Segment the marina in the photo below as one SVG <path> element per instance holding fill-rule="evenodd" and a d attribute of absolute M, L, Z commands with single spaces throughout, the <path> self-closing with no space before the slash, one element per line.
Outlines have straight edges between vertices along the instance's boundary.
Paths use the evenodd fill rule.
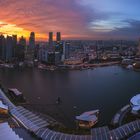
<path fill-rule="evenodd" d="M 99 120 L 96 126 L 101 126 L 110 124 L 110 122 L 118 110 L 130 102 L 130 98 L 134 96 L 135 94 L 139 92 L 140 72 L 130 71 L 119 66 L 109 66 L 107 67 L 98 67 L 93 70 L 75 71 L 64 71 L 60 72 L 56 71 L 52 72 L 40 71 L 37 69 L 30 69 L 18 70 L 20 69 L 6 70 L 0 69 L 0 76 L 1 82 L 6 88 L 12 87 L 16 88 L 23 93 L 27 101 L 27 103 L 23 105 L 27 108 L 31 110 L 35 110 L 44 114 L 51 116 L 68 127 L 72 128 L 76 128 L 75 117 L 84 112 L 89 110 L 100 109 Z M 56 104 L 57 98 L 60 97 L 62 102 L 60 104 Z M 11 75 L 10 78 L 12 80 L 9 80 L 9 75 Z M 102 88 L 96 88 L 100 86 Z M 112 106 L 113 103 L 116 106 Z M 105 98 L 107 96 L 110 98 Z"/>

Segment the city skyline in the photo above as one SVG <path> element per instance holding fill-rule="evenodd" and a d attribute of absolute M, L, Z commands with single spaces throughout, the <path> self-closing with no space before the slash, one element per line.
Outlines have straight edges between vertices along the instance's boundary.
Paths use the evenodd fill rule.
<path fill-rule="evenodd" d="M 138 39 L 140 36 L 139 30 L 140 24 L 139 11 L 139 7 L 140 1 L 136 0 L 133 3 L 131 0 L 127 0 L 123 1 L 119 0 L 115 2 L 111 0 L 106 0 L 105 2 L 102 0 L 97 1 L 87 0 L 62 0 L 58 1 L 54 0 L 55 1 L 47 0 L 32 0 L 28 1 L 26 0 L 22 1 L 14 0 L 7 0 L 3 1 L 0 1 L 0 18 L 1 16 L 0 25 L 0 34 L 8 35 L 17 34 L 19 39 L 22 35 L 28 39 L 30 32 L 34 31 L 36 33 L 36 37 L 38 41 L 44 40 L 42 41 L 48 40 L 48 32 L 56 32 L 58 31 L 62 33 L 62 38 L 67 39 L 127 39 Z M 6 9 L 5 11 L 5 7 L 9 7 Z"/>

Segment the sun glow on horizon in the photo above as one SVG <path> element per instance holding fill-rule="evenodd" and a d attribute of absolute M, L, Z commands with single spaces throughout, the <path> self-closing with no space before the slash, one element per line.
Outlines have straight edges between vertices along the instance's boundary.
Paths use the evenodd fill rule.
<path fill-rule="evenodd" d="M 19 27 L 15 24 L 11 24 L 6 22 L 0 21 L 0 34 L 3 34 L 4 36 L 11 35 L 17 35 L 18 39 L 19 38 L 22 36 L 24 36 L 28 41 L 29 36 L 31 31 L 25 29 L 21 27 Z M 45 40 L 46 39 L 46 35 L 38 33 L 36 33 L 36 36 L 37 40 L 40 39 Z"/>
<path fill-rule="evenodd" d="M 0 34 L 4 35 L 6 37 L 7 35 L 11 36 L 13 35 L 17 35 L 17 38 L 20 38 L 22 36 L 26 38 L 28 41 L 29 39 L 30 33 L 32 32 L 31 30 L 27 30 L 21 27 L 19 27 L 15 24 L 8 23 L 6 22 L 0 21 Z M 45 34 L 36 32 L 37 31 L 32 31 L 35 32 L 36 40 L 39 41 L 47 41 L 48 39 L 48 33 Z M 88 38 L 88 36 L 82 35 L 68 35 L 64 34 L 62 35 L 64 39 L 67 39 L 80 38 L 78 37 L 83 38 Z M 56 36 L 54 32 L 54 36 L 53 37 L 55 41 Z"/>

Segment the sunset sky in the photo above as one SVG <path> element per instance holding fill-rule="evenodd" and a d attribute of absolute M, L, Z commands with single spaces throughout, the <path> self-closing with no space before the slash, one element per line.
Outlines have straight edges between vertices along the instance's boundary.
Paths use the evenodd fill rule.
<path fill-rule="evenodd" d="M 37 40 L 47 40 L 48 36 L 48 32 L 51 31 L 55 32 L 59 31 L 63 34 L 63 39 L 122 39 L 120 38 L 129 39 L 138 39 L 140 36 L 140 0 L 0 0 L 0 34 L 16 34 L 19 36 L 24 35 L 22 36 L 28 37 L 30 32 L 33 31 L 36 33 Z"/>

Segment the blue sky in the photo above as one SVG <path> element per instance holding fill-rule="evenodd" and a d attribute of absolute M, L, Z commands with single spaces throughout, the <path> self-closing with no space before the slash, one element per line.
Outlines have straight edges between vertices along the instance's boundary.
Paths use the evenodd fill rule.
<path fill-rule="evenodd" d="M 90 0 L 81 0 L 83 1 L 79 2 L 85 6 L 90 7 L 94 11 L 96 12 L 104 15 L 104 18 L 102 19 L 98 19 L 95 22 L 93 17 L 93 23 L 91 22 L 93 26 L 92 28 L 96 29 L 96 25 L 98 30 L 102 25 L 102 28 L 109 30 L 109 27 L 111 30 L 115 28 L 128 27 L 132 25 L 127 21 L 139 21 L 140 19 L 140 1 L 138 0 L 133 0 L 135 1 L 129 0 L 96 0 L 98 1 Z"/>

